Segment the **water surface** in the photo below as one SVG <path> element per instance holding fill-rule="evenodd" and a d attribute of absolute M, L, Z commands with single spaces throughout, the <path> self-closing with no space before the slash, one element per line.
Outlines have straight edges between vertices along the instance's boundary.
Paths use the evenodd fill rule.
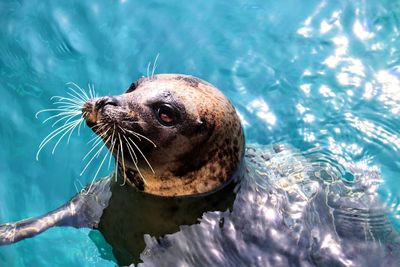
<path fill-rule="evenodd" d="M 92 84 L 100 95 L 119 94 L 127 88 L 132 81 L 146 74 L 148 65 L 159 54 L 157 73 L 182 73 L 194 75 L 210 82 L 222 90 L 232 101 L 241 115 L 247 141 L 264 144 L 287 143 L 305 152 L 317 149 L 321 160 L 338 169 L 350 181 L 354 175 L 346 169 L 349 163 L 374 167 L 381 171 L 382 183 L 380 189 L 381 197 L 392 209 L 391 217 L 394 223 L 400 226 L 399 201 L 400 193 L 398 151 L 400 147 L 399 119 L 400 107 L 400 4 L 396 1 L 308 1 L 304 3 L 292 0 L 269 2 L 259 0 L 247 1 L 73 1 L 62 2 L 33 1 L 3 1 L 0 5 L 0 90 L 1 94 L 0 103 L 0 222 L 8 222 L 44 213 L 62 204 L 76 193 L 81 184 L 89 183 L 96 170 L 95 166 L 82 176 L 78 176 L 84 166 L 82 159 L 88 150 L 86 145 L 91 133 L 86 127 L 79 136 L 73 135 L 69 145 L 61 144 L 53 156 L 50 146 L 35 160 L 38 145 L 51 130 L 51 125 L 42 123 L 33 115 L 39 110 L 51 106 L 50 96 L 66 94 L 66 82 L 72 81 L 82 86 Z M 39 236 L 14 245 L 0 248 L 0 264 L 6 266 L 114 266 L 113 262 L 103 259 L 93 242 L 88 236 L 90 231 L 63 228 L 51 230 Z"/>

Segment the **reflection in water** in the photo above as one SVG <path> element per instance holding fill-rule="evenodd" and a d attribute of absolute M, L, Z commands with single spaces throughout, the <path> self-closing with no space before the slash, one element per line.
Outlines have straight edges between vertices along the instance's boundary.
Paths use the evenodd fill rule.
<path fill-rule="evenodd" d="M 384 103 L 389 109 L 393 114 L 399 114 L 400 112 L 400 71 L 398 70 L 399 66 L 398 68 L 391 71 L 383 71 L 385 70 L 378 71 L 375 75 L 376 81 L 378 82 L 377 86 L 379 86 L 381 90 L 380 94 L 378 96 L 378 100 Z"/>
<path fill-rule="evenodd" d="M 268 106 L 266 102 L 261 98 L 259 98 L 252 101 L 248 104 L 247 109 L 250 112 L 255 112 L 256 116 L 263 121 L 272 126 L 276 123 L 276 118 L 274 114 L 270 111 Z"/>
<path fill-rule="evenodd" d="M 346 182 L 334 166 L 323 161 L 324 155 L 317 150 L 307 153 L 309 160 L 286 146 L 267 147 L 249 146 L 246 153 L 248 175 L 242 184 L 231 212 L 209 212 L 205 214 L 198 225 L 185 226 L 177 233 L 168 236 L 160 241 L 146 235 L 147 248 L 142 255 L 144 262 L 141 266 L 179 265 L 185 266 L 315 266 L 396 266 L 400 258 L 400 235 L 394 230 L 385 213 L 386 206 L 380 202 L 376 191 L 381 180 L 378 171 L 365 164 L 349 165 L 345 167 L 355 175 L 351 182 Z"/>
<path fill-rule="evenodd" d="M 346 113 L 345 116 L 350 125 L 356 129 L 362 132 L 363 140 L 367 142 L 378 143 L 385 145 L 390 145 L 388 146 L 396 152 L 400 147 L 400 137 L 395 133 L 391 133 L 391 130 L 386 129 L 382 126 L 378 125 L 371 121 L 361 119 L 356 117 L 349 113 Z"/>

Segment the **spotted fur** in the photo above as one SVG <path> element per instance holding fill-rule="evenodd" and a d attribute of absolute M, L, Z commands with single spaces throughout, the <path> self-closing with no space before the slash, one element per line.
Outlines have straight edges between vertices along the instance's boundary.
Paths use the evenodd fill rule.
<path fill-rule="evenodd" d="M 157 147 L 153 147 L 147 142 L 136 142 L 154 168 L 155 173 L 151 172 L 141 158 L 138 165 L 145 179 L 145 183 L 140 179 L 137 170 L 129 164 L 130 158 L 125 154 L 125 163 L 130 167 L 125 172 L 129 180 L 129 184 L 149 193 L 162 196 L 179 196 L 205 193 L 214 190 L 223 184 L 233 175 L 240 163 L 243 156 L 244 146 L 244 139 L 243 132 L 238 115 L 229 100 L 217 89 L 210 84 L 192 76 L 173 74 L 162 74 L 147 78 L 141 78 L 130 86 L 125 94 L 113 97 L 113 101 L 119 104 L 114 107 L 88 112 L 87 120 L 90 122 L 91 116 L 103 122 L 119 125 L 123 128 L 127 128 L 148 137 L 156 143 Z M 180 120 L 178 124 L 173 127 L 163 127 L 155 118 L 153 104 L 168 102 L 179 110 Z M 96 109 L 97 98 L 91 105 L 89 109 Z M 129 124 L 129 120 L 138 121 L 139 124 Z"/>

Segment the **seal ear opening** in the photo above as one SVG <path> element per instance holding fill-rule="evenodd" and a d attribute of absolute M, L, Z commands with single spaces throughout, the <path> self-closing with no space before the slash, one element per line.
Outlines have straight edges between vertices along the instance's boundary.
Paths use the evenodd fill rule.
<path fill-rule="evenodd" d="M 128 88 L 125 93 L 129 93 L 133 91 L 145 80 L 146 80 L 146 76 L 145 78 L 144 76 L 140 78 L 131 84 Z"/>
<path fill-rule="evenodd" d="M 207 122 L 204 118 L 201 118 L 198 122 L 197 127 L 197 131 L 202 134 L 208 133 L 207 134 L 207 136 L 206 140 L 207 140 L 211 137 L 213 133 L 215 128 L 215 124 L 211 124 Z"/>

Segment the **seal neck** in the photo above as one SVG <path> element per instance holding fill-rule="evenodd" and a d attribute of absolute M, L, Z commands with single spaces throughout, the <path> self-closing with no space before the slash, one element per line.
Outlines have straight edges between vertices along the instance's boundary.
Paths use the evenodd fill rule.
<path fill-rule="evenodd" d="M 138 172 L 132 169 L 128 169 L 124 174 L 121 167 L 118 168 L 117 178 L 115 182 L 123 186 L 131 187 L 134 190 L 142 192 L 151 195 L 166 197 L 182 197 L 212 194 L 222 189 L 229 184 L 238 182 L 243 177 L 245 166 L 243 156 L 236 166 L 223 168 L 222 172 L 217 170 L 213 163 L 214 161 L 210 161 L 201 168 L 184 176 L 175 176 L 171 174 L 165 175 L 158 175 L 151 172 L 141 172 L 145 180 L 143 180 Z M 231 171 L 225 171 L 229 169 Z"/>

